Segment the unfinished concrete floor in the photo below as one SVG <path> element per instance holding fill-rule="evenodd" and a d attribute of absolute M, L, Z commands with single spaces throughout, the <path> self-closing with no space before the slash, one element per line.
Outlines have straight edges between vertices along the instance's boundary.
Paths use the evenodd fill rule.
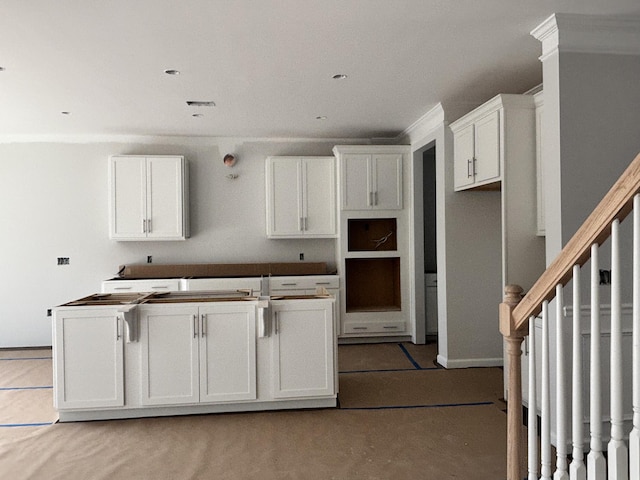
<path fill-rule="evenodd" d="M 445 370 L 435 365 L 435 345 L 389 344 L 343 345 L 339 347 L 340 407 L 333 409 L 224 414 L 59 424 L 52 403 L 50 350 L 0 351 L 0 479 L 33 480 L 230 479 L 426 479 L 500 480 L 506 477 L 506 418 L 502 396 L 502 370 L 494 368 Z"/>

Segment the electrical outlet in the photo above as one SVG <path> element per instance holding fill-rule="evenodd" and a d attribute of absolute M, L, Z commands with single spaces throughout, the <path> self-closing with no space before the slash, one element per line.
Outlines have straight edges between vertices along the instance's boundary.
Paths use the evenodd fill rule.
<path fill-rule="evenodd" d="M 602 285 L 610 285 L 611 283 L 611 270 L 604 270 L 600 269 L 599 272 L 599 278 L 600 276 L 599 284 Z"/>
<path fill-rule="evenodd" d="M 152 263 L 152 257 L 153 256 L 149 255 L 147 257 L 147 263 L 150 264 Z"/>
<path fill-rule="evenodd" d="M 299 256 L 299 260 L 302 261 L 304 260 L 304 253 L 300 253 Z"/>
<path fill-rule="evenodd" d="M 70 262 L 70 258 L 68 257 L 58 257 L 57 260 L 57 265 L 69 265 Z"/>
<path fill-rule="evenodd" d="M 46 315 L 47 317 L 51 317 L 52 315 L 52 311 L 51 309 L 47 309 L 47 313 Z"/>

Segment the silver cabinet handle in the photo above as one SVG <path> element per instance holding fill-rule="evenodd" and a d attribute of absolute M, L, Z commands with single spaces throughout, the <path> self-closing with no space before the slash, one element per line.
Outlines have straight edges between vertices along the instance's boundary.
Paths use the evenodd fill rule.
<path fill-rule="evenodd" d="M 193 322 L 194 333 L 194 337 L 195 339 L 198 335 L 198 332 L 197 317 L 198 316 L 194 315 L 192 316 Z"/>
<path fill-rule="evenodd" d="M 151 219 L 147 219 L 147 229 L 148 233 L 151 233 L 152 229 L 152 226 Z"/>
<path fill-rule="evenodd" d="M 133 288 L 130 286 L 126 287 L 114 287 L 114 290 L 130 290 Z"/>
<path fill-rule="evenodd" d="M 281 286 L 295 286 L 298 284 L 296 283 L 282 283 Z"/>
<path fill-rule="evenodd" d="M 277 336 L 279 332 L 279 323 L 278 312 L 274 312 L 275 325 L 274 326 L 274 332 Z"/>
<path fill-rule="evenodd" d="M 476 169 L 477 164 L 477 160 L 474 156 L 473 161 L 473 176 L 476 176 L 477 174 L 477 167 Z"/>
<path fill-rule="evenodd" d="M 146 227 L 146 221 L 144 218 L 142 221 L 142 227 L 143 233 L 146 233 L 147 232 Z"/>
<path fill-rule="evenodd" d="M 471 178 L 472 177 L 471 168 L 470 168 L 472 160 L 470 159 L 468 159 L 467 162 L 467 178 Z"/>
<path fill-rule="evenodd" d="M 117 317 L 116 320 L 116 341 L 118 341 L 122 338 L 121 329 L 121 321 L 120 317 Z"/>
<path fill-rule="evenodd" d="M 369 192 L 368 197 L 368 201 L 367 205 L 370 206 L 372 206 L 373 202 L 373 192 Z"/>
<path fill-rule="evenodd" d="M 303 217 L 299 217 L 299 231 L 303 231 Z"/>
<path fill-rule="evenodd" d="M 374 192 L 374 205 L 378 205 L 378 192 L 376 192 L 378 191 Z"/>
<path fill-rule="evenodd" d="M 203 314 L 201 316 L 201 333 L 202 337 L 206 336 L 206 316 L 207 315 Z"/>

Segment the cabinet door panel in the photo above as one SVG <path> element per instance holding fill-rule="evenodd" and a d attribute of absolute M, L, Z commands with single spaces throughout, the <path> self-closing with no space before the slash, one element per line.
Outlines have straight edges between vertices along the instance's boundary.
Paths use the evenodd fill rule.
<path fill-rule="evenodd" d="M 179 238 L 183 236 L 183 218 L 182 204 L 183 192 L 182 175 L 182 162 L 180 157 L 149 157 L 147 161 L 147 204 L 148 238 Z"/>
<path fill-rule="evenodd" d="M 374 178 L 372 179 L 373 207 L 377 209 L 402 209 L 402 154 L 378 154 L 373 157 L 373 174 Z"/>
<path fill-rule="evenodd" d="M 333 305 L 325 305 L 321 307 L 309 305 L 288 305 L 273 306 L 274 322 L 274 347 L 272 353 L 274 388 L 273 394 L 275 398 L 301 397 L 330 395 L 335 393 L 333 377 L 334 367 L 333 344 Z M 308 304 L 310 300 L 301 300 Z"/>
<path fill-rule="evenodd" d="M 93 408 L 124 406 L 124 385 L 122 323 L 112 311 L 94 311 L 90 313 L 82 311 L 56 313 L 54 342 L 56 386 L 55 396 L 57 408 Z"/>
<path fill-rule="evenodd" d="M 345 154 L 342 158 L 341 172 L 342 178 L 342 210 L 361 210 L 371 208 L 370 161 L 371 155 L 365 154 Z"/>
<path fill-rule="evenodd" d="M 476 183 L 486 182 L 494 179 L 498 180 L 500 176 L 500 135 L 499 112 L 495 111 L 479 120 L 475 124 L 475 143 L 476 159 L 475 166 L 476 177 L 475 179 Z"/>
<path fill-rule="evenodd" d="M 300 161 L 292 158 L 269 158 L 267 166 L 268 186 L 267 231 L 268 236 L 299 236 L 303 233 L 301 227 L 302 209 L 300 186 L 301 182 Z"/>
<path fill-rule="evenodd" d="M 144 158 L 132 157 L 112 157 L 110 161 L 110 190 L 111 198 L 110 205 L 111 209 L 110 214 L 110 238 L 116 239 L 121 238 L 146 238 L 145 228 L 142 222 L 146 220 L 146 164 Z"/>
<path fill-rule="evenodd" d="M 305 235 L 335 235 L 337 229 L 335 199 L 336 195 L 335 162 L 334 157 L 319 157 L 304 160 L 303 179 L 305 193 L 304 197 L 303 214 L 305 218 Z"/>
<path fill-rule="evenodd" d="M 474 151 L 474 134 L 473 125 L 469 125 L 454 136 L 454 187 L 458 189 L 471 185 L 474 181 L 473 167 Z"/>
<path fill-rule="evenodd" d="M 196 403 L 199 401 L 199 379 L 197 325 L 197 308 L 172 308 L 164 305 L 157 309 L 143 309 L 140 313 L 141 379 L 141 404 L 150 405 Z"/>
<path fill-rule="evenodd" d="M 218 306 L 214 308 L 200 308 L 200 314 L 204 327 L 201 332 L 200 353 L 200 398 L 202 402 L 211 401 L 256 400 L 256 351 L 255 310 L 254 306 L 232 306 L 226 307 Z"/>

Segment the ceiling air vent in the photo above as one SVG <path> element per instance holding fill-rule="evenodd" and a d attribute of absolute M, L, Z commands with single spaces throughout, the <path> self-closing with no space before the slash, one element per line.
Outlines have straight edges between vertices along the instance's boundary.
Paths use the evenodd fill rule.
<path fill-rule="evenodd" d="M 215 102 L 211 101 L 188 101 L 186 102 L 188 106 L 205 107 L 216 107 Z"/>

